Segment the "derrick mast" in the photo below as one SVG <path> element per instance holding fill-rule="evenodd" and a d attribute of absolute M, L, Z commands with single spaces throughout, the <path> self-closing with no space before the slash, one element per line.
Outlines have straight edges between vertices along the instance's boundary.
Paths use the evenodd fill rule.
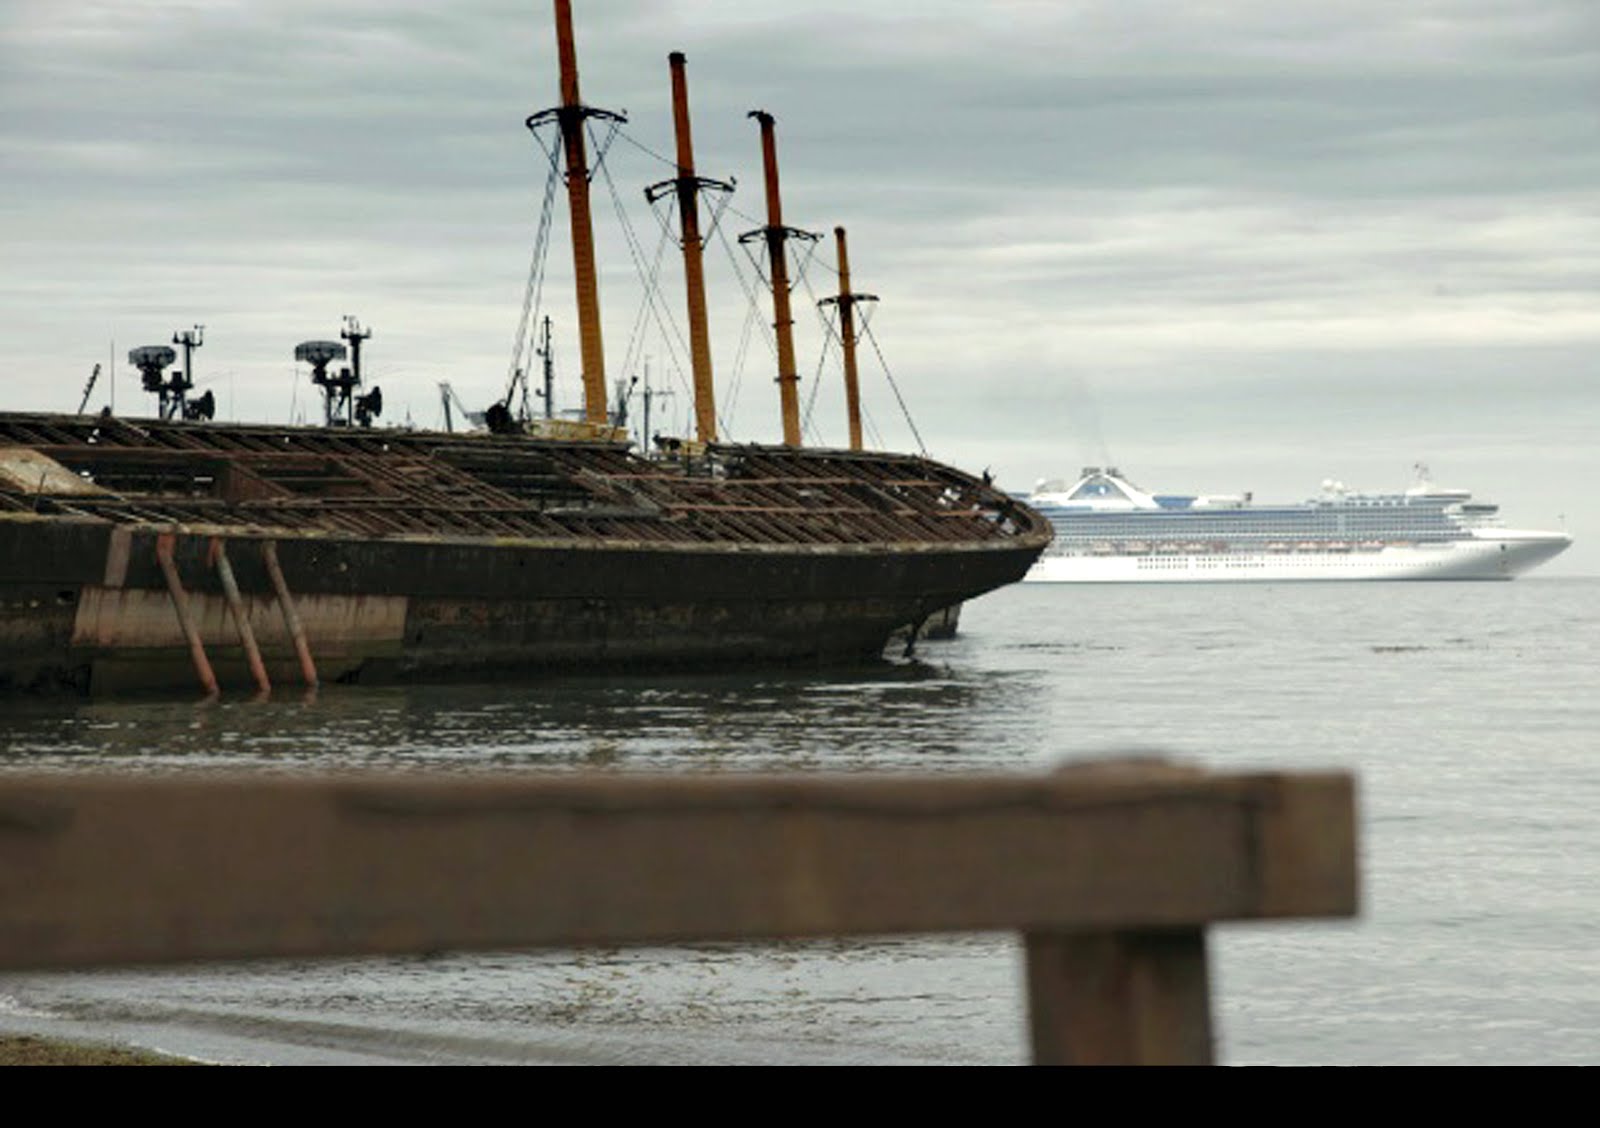
<path fill-rule="evenodd" d="M 600 118 L 620 123 L 626 119 L 618 114 L 584 105 L 580 97 L 570 0 L 554 0 L 560 77 L 560 106 L 531 115 L 525 123 L 531 131 L 554 120 L 559 128 L 564 152 L 580 338 L 585 420 L 591 424 L 607 424 L 605 367 L 589 191 L 589 172 L 585 132 L 587 119 Z"/>
<path fill-rule="evenodd" d="M 696 176 L 695 170 L 685 70 L 686 60 L 682 52 L 674 52 L 668 57 L 671 72 L 677 177 L 646 189 L 646 198 L 652 202 L 668 192 L 676 193 L 680 222 L 680 237 L 684 259 L 687 309 L 695 398 L 696 438 L 707 444 L 717 440 L 714 388 L 704 288 L 703 239 L 699 224 L 698 196 L 701 189 L 708 188 L 731 192 L 733 185 Z"/>
<path fill-rule="evenodd" d="M 875 295 L 852 293 L 851 288 L 845 227 L 835 226 L 840 291 L 837 296 L 820 300 L 819 305 L 837 305 L 839 311 L 850 449 L 863 450 L 856 344 L 855 306 L 859 303 L 877 301 Z"/>
<path fill-rule="evenodd" d="M 775 118 L 769 113 L 758 110 L 747 115 L 757 120 L 761 132 L 767 217 L 766 226 L 741 236 L 741 243 L 759 238 L 764 240 L 768 251 L 770 278 L 774 307 L 774 328 L 777 340 L 779 388 L 785 446 L 797 447 L 801 446 L 801 431 L 798 400 L 798 374 L 795 361 L 786 249 L 786 243 L 791 237 L 815 240 L 818 236 L 813 233 L 787 227 L 783 223 L 775 138 Z"/>

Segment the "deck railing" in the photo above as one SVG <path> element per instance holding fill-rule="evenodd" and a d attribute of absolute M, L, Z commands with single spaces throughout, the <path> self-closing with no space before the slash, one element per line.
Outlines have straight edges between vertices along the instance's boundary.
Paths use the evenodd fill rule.
<path fill-rule="evenodd" d="M 1358 913 L 1355 784 L 1346 773 L 1214 773 L 1160 762 L 1079 766 L 1043 776 L 400 776 L 141 778 L 65 775 L 0 777 L 0 969 L 48 969 L 215 960 L 961 932 L 1016 931 L 1025 943 L 1033 1059 L 1040 1064 L 1207 1064 L 1216 1057 L 1205 936 L 1217 921 L 1347 917 Z"/>

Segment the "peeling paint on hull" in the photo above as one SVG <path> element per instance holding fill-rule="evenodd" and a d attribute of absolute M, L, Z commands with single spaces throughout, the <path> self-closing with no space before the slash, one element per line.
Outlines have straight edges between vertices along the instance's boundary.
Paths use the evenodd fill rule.
<path fill-rule="evenodd" d="M 644 459 L 618 443 L 319 428 L 290 428 L 0 413 L 0 498 L 0 689 L 114 692 L 124 688 L 258 689 L 297 683 L 496 676 L 502 673 L 859 661 L 880 654 L 889 637 L 965 600 L 1021 579 L 1052 536 L 1047 520 L 984 481 L 916 455 L 722 445 L 675 459 Z"/>
<path fill-rule="evenodd" d="M 323 681 L 363 682 L 588 670 L 692 668 L 729 665 L 854 662 L 878 655 L 894 629 L 1022 576 L 1034 553 L 950 548 L 889 554 L 807 548 L 668 551 L 655 547 L 479 545 L 316 540 L 276 542 L 296 608 Z M 69 531 L 72 553 L 50 544 L 64 523 L 0 524 L 0 592 L 0 689 L 104 691 L 195 688 L 197 682 L 184 633 L 155 559 L 156 530 L 96 529 L 104 544 L 90 548 L 81 529 Z M 233 615 L 207 558 L 210 536 L 179 535 L 174 554 L 191 618 L 225 691 L 252 689 Z M 301 680 L 292 641 L 255 542 L 236 536 L 228 541 L 246 616 L 274 685 L 291 686 Z M 59 567 L 64 557 L 102 562 L 97 575 L 28 582 L 15 574 L 34 558 L 36 571 Z"/>

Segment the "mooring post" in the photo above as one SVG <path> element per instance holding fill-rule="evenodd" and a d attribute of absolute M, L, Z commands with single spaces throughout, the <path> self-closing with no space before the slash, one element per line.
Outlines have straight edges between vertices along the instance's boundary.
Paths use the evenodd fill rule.
<path fill-rule="evenodd" d="M 214 565 L 218 572 L 253 677 L 262 694 L 270 694 L 271 685 L 227 554 L 224 541 L 220 538 L 212 538 L 210 550 Z"/>
<path fill-rule="evenodd" d="M 156 537 L 156 555 L 165 578 L 171 599 L 190 650 L 191 656 L 198 678 L 208 695 L 217 696 L 220 692 L 216 677 L 205 652 L 202 640 L 188 608 L 187 595 L 179 579 L 173 557 L 175 534 L 163 533 Z"/>
<path fill-rule="evenodd" d="M 275 541 L 262 542 L 262 555 L 287 627 L 295 647 L 305 685 L 313 690 L 319 686 L 319 678 L 302 623 L 299 617 L 278 560 Z"/>

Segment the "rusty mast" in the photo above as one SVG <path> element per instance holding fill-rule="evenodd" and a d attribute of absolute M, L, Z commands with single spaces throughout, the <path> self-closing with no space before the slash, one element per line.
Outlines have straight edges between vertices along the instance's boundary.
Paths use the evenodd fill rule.
<path fill-rule="evenodd" d="M 580 349 L 585 402 L 585 419 L 589 424 L 604 425 L 607 421 L 605 369 L 589 190 L 589 174 L 584 130 L 589 117 L 625 123 L 623 115 L 583 105 L 580 97 L 570 0 L 554 0 L 560 78 L 561 106 L 532 115 L 525 122 L 531 131 L 553 119 L 558 123 L 563 140 L 580 337 Z"/>
<path fill-rule="evenodd" d="M 757 109 L 748 114 L 759 122 L 762 141 L 767 223 L 764 227 L 741 236 L 741 242 L 759 238 L 764 239 L 768 252 L 770 277 L 774 308 L 774 328 L 777 340 L 780 397 L 785 445 L 796 448 L 802 445 L 797 386 L 799 379 L 796 366 L 792 331 L 793 323 L 791 308 L 785 244 L 792 237 L 815 240 L 816 234 L 787 227 L 783 224 L 775 136 L 775 118 L 769 113 Z"/>
<path fill-rule="evenodd" d="M 850 450 L 863 450 L 858 371 L 856 353 L 856 338 L 854 308 L 858 303 L 876 301 L 876 295 L 851 292 L 845 227 L 835 226 L 835 230 L 840 290 L 837 296 L 823 299 L 818 304 L 822 306 L 836 304 L 839 310 Z"/>
<path fill-rule="evenodd" d="M 703 444 L 717 441 L 714 382 L 707 321 L 703 258 L 704 241 L 699 227 L 698 196 L 701 189 L 709 188 L 731 193 L 732 184 L 696 176 L 685 70 L 686 60 L 682 51 L 668 55 L 671 74 L 677 177 L 646 188 L 646 198 L 652 202 L 668 192 L 676 194 L 680 220 L 680 238 L 684 260 L 692 371 L 695 397 L 696 439 Z"/>

